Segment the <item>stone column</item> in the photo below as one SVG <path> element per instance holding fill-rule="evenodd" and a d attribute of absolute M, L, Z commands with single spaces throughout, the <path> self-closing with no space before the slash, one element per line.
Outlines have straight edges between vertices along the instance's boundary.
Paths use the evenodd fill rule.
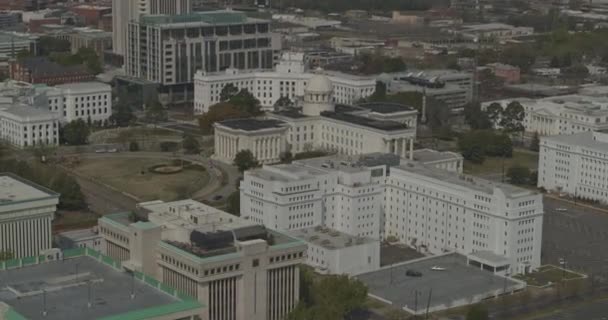
<path fill-rule="evenodd" d="M 401 158 L 405 158 L 407 153 L 407 140 L 406 138 L 402 138 L 401 141 L 401 146 L 402 148 L 400 156 Z"/>
<path fill-rule="evenodd" d="M 409 138 L 409 159 L 412 160 L 413 160 L 413 143 L 414 141 L 412 137 L 410 140 Z"/>

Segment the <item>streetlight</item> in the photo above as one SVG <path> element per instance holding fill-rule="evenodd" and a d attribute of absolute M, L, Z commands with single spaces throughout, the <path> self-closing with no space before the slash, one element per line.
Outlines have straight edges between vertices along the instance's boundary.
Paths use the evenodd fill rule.
<path fill-rule="evenodd" d="M 510 274 L 508 271 L 506 271 L 503 279 L 503 295 L 507 294 L 506 293 L 507 278 L 511 275 Z"/>

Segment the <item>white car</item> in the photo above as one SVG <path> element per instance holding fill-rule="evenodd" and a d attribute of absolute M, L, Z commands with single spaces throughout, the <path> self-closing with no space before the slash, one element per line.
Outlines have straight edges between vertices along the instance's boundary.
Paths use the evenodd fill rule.
<path fill-rule="evenodd" d="M 436 266 L 434 266 L 430 268 L 432 269 L 430 270 L 435 271 L 444 271 L 447 269 L 442 267 Z"/>
<path fill-rule="evenodd" d="M 565 208 L 557 208 L 556 211 L 560 212 L 564 212 L 568 210 Z"/>

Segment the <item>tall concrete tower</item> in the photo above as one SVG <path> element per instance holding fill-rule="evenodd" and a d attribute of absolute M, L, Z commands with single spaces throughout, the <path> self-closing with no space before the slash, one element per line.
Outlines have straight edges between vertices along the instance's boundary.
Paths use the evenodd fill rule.
<path fill-rule="evenodd" d="M 165 14 L 176 15 L 192 12 L 192 5 L 191 0 L 112 0 L 113 48 L 113 53 L 124 56 L 127 49 L 127 35 L 128 23 L 133 20 L 139 20 L 140 16 L 148 14 Z"/>

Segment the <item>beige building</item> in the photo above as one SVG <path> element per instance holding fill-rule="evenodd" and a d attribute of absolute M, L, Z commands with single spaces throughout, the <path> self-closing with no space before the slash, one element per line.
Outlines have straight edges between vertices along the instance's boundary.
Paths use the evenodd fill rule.
<path fill-rule="evenodd" d="M 244 320 L 281 320 L 297 305 L 299 298 L 299 270 L 297 265 L 305 261 L 306 244 L 297 239 L 231 215 L 227 213 L 192 200 L 169 202 L 156 201 L 138 204 L 138 214 L 147 216 L 148 222 L 133 222 L 128 213 L 107 215 L 99 220 L 99 230 L 104 239 L 105 251 L 109 256 L 122 262 L 125 268 L 151 275 L 168 285 L 196 298 L 207 307 L 201 316 L 203 320 L 227 319 Z"/>

